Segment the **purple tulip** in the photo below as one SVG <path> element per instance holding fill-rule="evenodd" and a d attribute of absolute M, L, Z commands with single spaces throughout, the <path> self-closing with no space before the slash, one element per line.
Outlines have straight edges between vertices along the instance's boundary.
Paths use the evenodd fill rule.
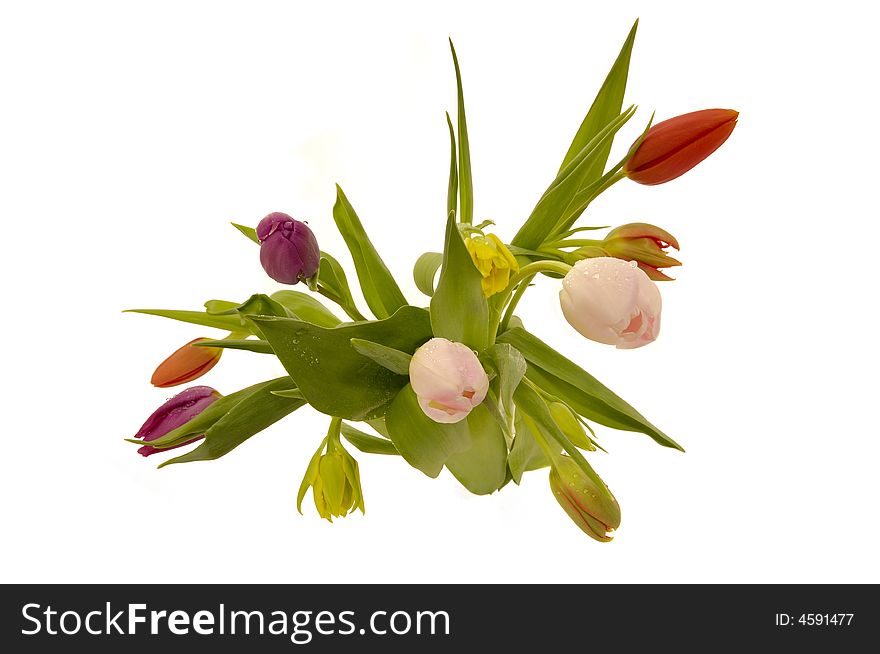
<path fill-rule="evenodd" d="M 146 442 L 155 440 L 190 421 L 221 396 L 216 390 L 206 386 L 196 386 L 185 390 L 168 400 L 151 415 L 133 438 L 141 438 Z M 168 448 L 157 448 L 147 445 L 138 449 L 138 453 L 146 457 L 158 452 L 165 451 L 186 445 L 201 439 L 203 435 L 176 446 Z"/>
<path fill-rule="evenodd" d="M 310 228 L 304 223 L 296 220 L 284 213 L 274 212 L 262 219 L 257 227 L 256 232 L 261 244 L 260 253 L 260 261 L 267 274 L 273 279 L 284 284 L 295 284 L 313 277 L 317 274 L 320 263 L 320 250 L 316 239 Z"/>

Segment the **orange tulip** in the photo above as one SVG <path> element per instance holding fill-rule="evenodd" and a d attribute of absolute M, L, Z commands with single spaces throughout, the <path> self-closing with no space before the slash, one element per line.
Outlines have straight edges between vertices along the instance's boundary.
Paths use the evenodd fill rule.
<path fill-rule="evenodd" d="M 677 116 L 652 126 L 634 154 L 622 169 L 628 178 L 640 184 L 651 185 L 665 183 L 682 175 L 706 158 L 724 143 L 735 127 L 738 115 L 738 111 L 725 109 L 708 109 Z"/>
<path fill-rule="evenodd" d="M 218 348 L 193 346 L 196 342 L 211 340 L 206 338 L 197 338 L 183 346 L 172 354 L 157 367 L 151 378 L 151 382 L 154 386 L 163 388 L 175 386 L 189 382 L 202 376 L 215 366 L 222 354 L 222 349 Z"/>

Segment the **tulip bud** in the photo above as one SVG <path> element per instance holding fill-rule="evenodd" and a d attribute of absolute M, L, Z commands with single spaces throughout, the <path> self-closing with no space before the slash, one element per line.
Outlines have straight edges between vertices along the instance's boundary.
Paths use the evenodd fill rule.
<path fill-rule="evenodd" d="M 301 512 L 301 503 L 307 489 L 311 487 L 315 506 L 320 516 L 331 522 L 333 517 L 343 517 L 357 509 L 364 513 L 364 503 L 357 462 L 340 444 L 337 437 L 334 444 L 328 443 L 327 452 L 323 454 L 324 442 L 319 448 L 309 465 L 298 495 L 297 508 Z"/>
<path fill-rule="evenodd" d="M 673 279 L 659 270 L 661 268 L 679 266 L 680 262 L 667 254 L 666 249 L 670 246 L 676 250 L 680 249 L 676 238 L 659 227 L 644 223 L 633 223 L 620 226 L 609 232 L 602 244 L 602 248 L 611 256 L 628 261 L 636 261 L 639 267 L 654 281 L 669 281 Z"/>
<path fill-rule="evenodd" d="M 635 263 L 611 257 L 599 257 L 578 261 L 565 276 L 560 294 L 560 302 L 565 318 L 580 334 L 592 340 L 625 349 L 640 347 L 656 340 L 660 327 L 661 296 L 657 287 Z"/>
<path fill-rule="evenodd" d="M 464 241 L 475 265 L 482 276 L 481 284 L 483 293 L 487 298 L 506 289 L 509 282 L 510 274 L 518 271 L 519 267 L 517 261 L 510 251 L 495 234 L 479 235 L 467 236 Z"/>
<path fill-rule="evenodd" d="M 656 124 L 650 128 L 635 152 L 624 166 L 623 171 L 633 181 L 647 185 L 654 185 L 667 182 L 680 176 L 698 164 L 723 144 L 735 128 L 738 115 L 738 111 L 721 109 L 707 109 L 678 116 Z"/>
<path fill-rule="evenodd" d="M 166 359 L 157 367 L 152 376 L 151 382 L 154 386 L 163 388 L 180 385 L 201 377 L 217 364 L 222 354 L 222 348 L 193 346 L 198 342 L 210 340 L 206 338 L 197 338 L 177 350 Z"/>
<path fill-rule="evenodd" d="M 151 415 L 135 435 L 134 438 L 141 438 L 145 442 L 153 441 L 184 425 L 203 411 L 221 396 L 216 390 L 206 386 L 196 386 L 185 390 L 168 400 Z M 146 445 L 138 449 L 138 453 L 145 457 L 155 453 L 172 449 L 200 440 L 204 436 L 198 436 L 188 441 L 172 447 L 159 449 Z"/>
<path fill-rule="evenodd" d="M 433 338 L 420 347 L 413 355 L 409 368 L 410 382 L 424 413 L 437 423 L 455 423 L 465 419 L 472 409 L 481 403 L 487 394 L 489 383 L 488 378 L 475 353 L 465 345 L 442 338 Z"/>
<path fill-rule="evenodd" d="M 594 539 L 604 542 L 612 540 L 610 533 L 618 528 L 621 520 L 620 508 L 616 500 L 606 485 L 597 478 L 593 479 L 584 474 L 583 470 L 568 456 L 559 456 L 554 459 L 550 470 L 549 481 L 552 492 L 558 503 L 581 530 Z"/>
<path fill-rule="evenodd" d="M 285 213 L 274 212 L 262 219 L 258 225 L 256 232 L 261 245 L 260 250 L 260 261 L 267 274 L 274 280 L 284 284 L 293 284 L 313 278 L 317 274 L 320 264 L 320 250 L 316 239 L 310 228 L 303 222 L 297 221 Z"/>

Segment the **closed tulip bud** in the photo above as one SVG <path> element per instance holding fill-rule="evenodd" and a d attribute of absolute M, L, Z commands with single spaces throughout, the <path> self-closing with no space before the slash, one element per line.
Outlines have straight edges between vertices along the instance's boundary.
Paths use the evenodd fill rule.
<path fill-rule="evenodd" d="M 442 338 L 433 338 L 420 347 L 412 357 L 409 368 L 410 382 L 424 413 L 437 423 L 456 423 L 466 418 L 470 411 L 484 400 L 488 390 L 489 383 L 487 375 L 475 353 L 465 345 Z"/>
<path fill-rule="evenodd" d="M 320 250 L 316 239 L 310 228 L 303 222 L 297 221 L 285 213 L 274 212 L 262 219 L 255 230 L 260 243 L 260 261 L 267 274 L 274 280 L 284 284 L 294 284 L 314 278 L 318 272 L 320 263 Z"/>
<path fill-rule="evenodd" d="M 634 223 L 621 226 L 609 232 L 602 244 L 602 248 L 611 256 L 628 261 L 635 261 L 642 270 L 654 281 L 670 281 L 674 279 L 661 272 L 660 268 L 672 267 L 682 265 L 679 261 L 669 255 L 666 251 L 670 246 L 678 251 L 679 246 L 675 237 L 659 227 L 644 223 Z"/>
<path fill-rule="evenodd" d="M 657 339 L 660 327 L 661 298 L 658 288 L 636 264 L 612 257 L 599 257 L 578 261 L 565 276 L 560 293 L 560 301 L 563 313 L 568 323 L 582 335 L 592 340 L 625 349 L 638 348 Z"/>
<path fill-rule="evenodd" d="M 357 509 L 364 513 L 364 504 L 358 465 L 355 459 L 338 442 L 334 445 L 328 444 L 327 452 L 322 454 L 324 443 L 318 450 L 310 463 L 300 488 L 297 503 L 298 510 L 302 513 L 301 504 L 307 490 L 311 486 L 315 506 L 320 516 L 331 522 L 333 517 L 343 517 Z"/>
<path fill-rule="evenodd" d="M 155 440 L 182 426 L 191 420 L 222 396 L 215 390 L 206 386 L 197 386 L 185 390 L 168 400 L 153 413 L 134 436 L 146 442 Z M 186 442 L 172 447 L 161 449 L 146 445 L 138 449 L 138 453 L 144 456 L 149 456 L 155 453 L 181 447 L 201 439 L 204 436 L 198 436 Z"/>
<path fill-rule="evenodd" d="M 664 183 L 680 176 L 705 159 L 724 143 L 735 127 L 738 115 L 738 111 L 723 109 L 707 109 L 678 116 L 658 123 L 650 128 L 635 152 L 624 166 L 623 171 L 630 180 L 647 185 L 654 185 Z"/>
<path fill-rule="evenodd" d="M 584 474 L 583 470 L 570 457 L 560 456 L 555 458 L 551 467 L 549 478 L 550 487 L 556 500 L 578 527 L 592 538 L 604 542 L 612 540 L 610 533 L 619 528 L 621 517 L 619 505 L 607 486 L 597 478 L 593 479 Z"/>
<path fill-rule="evenodd" d="M 151 382 L 154 386 L 163 388 L 175 386 L 189 382 L 204 375 L 216 365 L 222 354 L 222 348 L 194 346 L 195 343 L 210 340 L 206 338 L 197 338 L 177 350 L 166 359 L 157 367 L 152 376 Z"/>
<path fill-rule="evenodd" d="M 481 284 L 483 293 L 487 298 L 506 289 L 508 285 L 511 273 L 516 273 L 519 269 L 517 261 L 510 251 L 495 234 L 466 236 L 465 243 L 474 263 L 482 277 Z"/>

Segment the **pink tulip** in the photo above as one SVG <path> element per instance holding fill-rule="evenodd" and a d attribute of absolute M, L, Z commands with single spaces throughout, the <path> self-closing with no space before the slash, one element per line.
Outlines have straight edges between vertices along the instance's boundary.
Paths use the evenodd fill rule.
<path fill-rule="evenodd" d="M 607 257 L 579 260 L 565 276 L 560 297 L 561 306 L 566 319 L 580 334 L 592 340 L 625 349 L 640 347 L 656 340 L 660 326 L 661 298 L 658 288 L 638 266 L 636 262 Z"/>
<path fill-rule="evenodd" d="M 472 409 L 483 401 L 488 390 L 488 377 L 474 352 L 465 345 L 442 338 L 433 338 L 418 349 L 413 356 L 409 366 L 410 382 L 424 413 L 437 423 L 455 423 L 465 419 Z"/>

